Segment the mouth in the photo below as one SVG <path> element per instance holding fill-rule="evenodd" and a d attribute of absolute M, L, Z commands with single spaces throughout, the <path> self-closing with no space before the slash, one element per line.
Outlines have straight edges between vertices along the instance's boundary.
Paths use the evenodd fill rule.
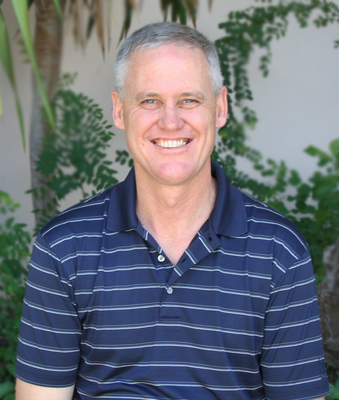
<path fill-rule="evenodd" d="M 167 140 L 159 139 L 161 140 L 157 140 L 151 141 L 156 145 L 163 148 L 179 148 L 184 146 L 190 142 L 192 140 L 188 139 L 183 139 L 171 140 Z"/>

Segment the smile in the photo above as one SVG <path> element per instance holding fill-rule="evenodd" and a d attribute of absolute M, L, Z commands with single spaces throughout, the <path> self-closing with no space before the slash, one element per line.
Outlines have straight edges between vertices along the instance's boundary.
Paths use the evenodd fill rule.
<path fill-rule="evenodd" d="M 158 141 L 154 141 L 153 143 L 160 147 L 165 148 L 178 148 L 183 146 L 187 144 L 189 141 L 188 139 L 170 140 L 162 140 L 162 139 Z"/>

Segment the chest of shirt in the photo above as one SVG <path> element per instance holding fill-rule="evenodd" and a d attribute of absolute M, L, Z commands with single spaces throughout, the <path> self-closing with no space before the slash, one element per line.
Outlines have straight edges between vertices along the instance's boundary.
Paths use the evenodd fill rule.
<path fill-rule="evenodd" d="M 150 327 L 158 324 L 173 328 L 182 324 L 186 326 L 198 326 L 231 334 L 240 331 L 262 336 L 264 317 L 270 290 L 270 272 L 272 261 L 269 257 L 254 257 L 244 248 L 231 249 L 226 240 L 199 261 L 198 251 L 193 249 L 186 258 L 186 271 L 181 274 L 182 269 L 172 265 L 161 253 L 161 249 L 156 249 L 134 231 L 131 242 L 124 240 L 122 245 L 113 237 L 102 242 L 101 251 L 78 259 L 77 274 L 73 281 L 75 301 L 77 305 L 78 313 L 85 330 L 89 331 L 94 326 L 117 333 L 116 341 L 126 340 L 126 335 L 137 327 Z"/>

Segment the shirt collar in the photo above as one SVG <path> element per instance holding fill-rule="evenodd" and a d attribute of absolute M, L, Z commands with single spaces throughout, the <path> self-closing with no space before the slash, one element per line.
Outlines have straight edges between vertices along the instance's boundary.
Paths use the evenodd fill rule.
<path fill-rule="evenodd" d="M 208 223 L 217 235 L 230 236 L 238 236 L 247 233 L 247 221 L 242 192 L 232 185 L 222 169 L 216 162 L 212 161 L 212 175 L 216 178 L 218 185 L 216 202 Z M 138 219 L 136 215 L 136 191 L 134 166 L 124 181 L 114 186 L 111 192 L 111 198 L 108 213 L 107 229 L 114 232 L 135 229 L 138 223 Z"/>
<path fill-rule="evenodd" d="M 135 176 L 134 167 L 132 167 L 126 179 L 112 187 L 111 194 L 110 203 L 108 211 L 107 225 L 107 229 L 114 232 L 135 229 L 138 223 L 138 219 L 136 213 L 136 195 Z"/>
<path fill-rule="evenodd" d="M 212 211 L 210 218 L 210 224 L 216 234 L 226 236 L 239 236 L 244 234 L 248 231 L 246 211 L 245 209 L 242 192 L 231 184 L 229 179 L 220 165 L 213 161 L 212 162 L 212 175 L 217 179 L 217 196 L 214 208 Z"/>

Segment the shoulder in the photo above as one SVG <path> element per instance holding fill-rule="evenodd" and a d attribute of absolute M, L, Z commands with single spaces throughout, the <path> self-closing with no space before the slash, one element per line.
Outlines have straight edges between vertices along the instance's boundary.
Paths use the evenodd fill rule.
<path fill-rule="evenodd" d="M 247 236 L 254 240 L 257 252 L 269 252 L 272 258 L 272 262 L 278 268 L 274 268 L 279 275 L 294 267 L 307 265 L 313 271 L 311 260 L 307 243 L 302 234 L 293 222 L 283 214 L 247 194 L 242 193 L 248 229 Z"/>
<path fill-rule="evenodd" d="M 307 244 L 303 236 L 297 226 L 287 217 L 271 207 L 247 194 L 242 192 L 242 194 L 249 231 L 252 231 L 264 234 L 264 235 L 277 236 L 281 237 L 300 245 L 303 252 L 306 248 Z"/>
<path fill-rule="evenodd" d="M 211 219 L 216 232 L 226 237 L 238 238 L 242 242 L 251 246 L 252 251 L 260 250 L 266 254 L 282 248 L 288 249 L 294 256 L 301 257 L 307 250 L 307 243 L 298 229 L 293 222 L 276 210 L 256 199 L 233 185 L 221 167 L 217 163 L 212 163 L 212 171 L 218 182 L 218 195 L 216 201 L 215 207 L 211 215 Z"/>
<path fill-rule="evenodd" d="M 41 229 L 40 234 L 47 242 L 52 242 L 56 239 L 71 233 L 75 233 L 98 230 L 102 231 L 103 225 L 106 219 L 110 202 L 114 191 L 115 186 L 113 186 L 67 209 L 56 216 L 51 220 Z"/>
<path fill-rule="evenodd" d="M 87 265 L 96 265 L 95 261 L 98 257 L 106 231 L 107 218 L 109 206 L 114 192 L 114 186 L 113 186 L 94 196 L 63 211 L 46 224 L 41 230 L 34 244 L 31 261 L 31 270 L 37 269 L 45 271 L 46 268 L 54 274 L 58 275 L 73 276 L 79 268 L 87 268 Z"/>

